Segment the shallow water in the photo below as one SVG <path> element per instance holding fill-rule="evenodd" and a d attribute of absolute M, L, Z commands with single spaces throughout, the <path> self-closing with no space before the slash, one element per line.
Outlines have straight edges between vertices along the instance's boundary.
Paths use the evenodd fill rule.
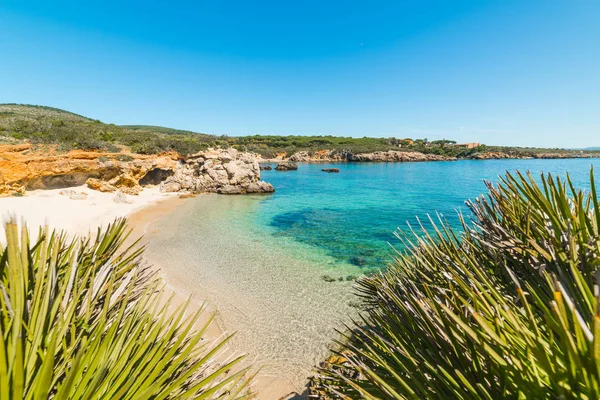
<path fill-rule="evenodd" d="M 484 179 L 495 181 L 507 170 L 530 170 L 534 174 L 544 171 L 562 175 L 568 169 L 576 186 L 585 188 L 589 180 L 590 164 L 600 168 L 600 160 L 492 160 L 482 161 L 376 164 L 302 164 L 296 172 L 264 171 L 262 178 L 276 186 L 274 195 L 232 196 L 204 195 L 185 202 L 179 209 L 158 221 L 147 252 L 150 259 L 165 267 L 167 278 L 187 291 L 211 302 L 219 311 L 221 321 L 228 330 L 237 334 L 232 343 L 236 350 L 249 354 L 249 360 L 263 368 L 261 374 L 287 380 L 299 388 L 313 366 L 321 360 L 335 335 L 334 328 L 356 312 L 356 302 L 352 294 L 352 283 L 346 277 L 384 266 L 390 260 L 391 246 L 400 246 L 392 234 L 396 229 L 436 211 L 442 213 L 451 224 L 458 224 L 457 210 L 468 213 L 463 201 L 485 192 Z M 341 173 L 323 173 L 321 168 L 338 167 Z M 335 282 L 325 282 L 323 275 L 335 278 Z"/>
<path fill-rule="evenodd" d="M 357 267 L 340 263 L 321 250 L 313 251 L 308 245 L 298 244 L 286 237 L 278 238 L 266 234 L 254 223 L 264 196 L 232 196 L 204 195 L 187 201 L 176 211 L 154 223 L 152 229 L 155 233 L 148 236 L 149 243 L 146 253 L 147 259 L 163 268 L 168 282 L 199 299 L 207 300 L 219 311 L 219 321 L 229 333 L 238 332 L 231 342 L 235 351 L 249 355 L 247 363 L 261 367 L 261 377 L 268 379 L 272 377 L 291 383 L 299 391 L 312 368 L 325 354 L 337 327 L 344 317 L 353 313 L 351 288 L 352 282 L 345 279 L 348 275 L 361 273 Z M 327 282 L 322 279 L 323 275 L 335 276 L 343 281 Z"/>
<path fill-rule="evenodd" d="M 467 199 L 473 199 L 486 191 L 483 179 L 497 183 L 499 175 L 504 175 L 506 170 L 530 171 L 537 176 L 542 171 L 563 175 L 568 170 L 576 186 L 586 187 L 589 181 L 590 164 L 600 168 L 600 160 L 596 159 L 574 160 L 504 160 L 408 163 L 301 164 L 298 171 L 281 172 L 277 171 L 263 171 L 262 179 L 272 183 L 276 189 L 276 193 L 261 203 L 256 212 L 255 224 L 271 235 L 278 237 L 284 236 L 322 250 L 340 262 L 352 263 L 365 269 L 382 267 L 390 260 L 391 246 L 401 247 L 394 235 L 396 229 L 408 229 L 407 222 L 414 226 L 418 226 L 417 217 L 428 227 L 428 214 L 441 213 L 451 225 L 458 227 L 458 212 L 468 215 L 469 211 L 464 204 Z M 323 173 L 321 168 L 338 167 L 341 173 Z"/>

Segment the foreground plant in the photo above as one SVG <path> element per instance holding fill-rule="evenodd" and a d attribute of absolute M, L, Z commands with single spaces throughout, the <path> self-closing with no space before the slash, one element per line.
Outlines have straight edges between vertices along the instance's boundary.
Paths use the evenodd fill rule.
<path fill-rule="evenodd" d="M 369 308 L 360 321 L 356 321 L 339 343 L 338 355 L 323 364 L 315 384 L 321 395 L 344 398 L 461 399 L 544 399 L 557 398 L 600 399 L 600 297 L 598 293 L 598 271 L 600 264 L 600 211 L 592 171 L 590 192 L 586 193 L 575 189 L 568 178 L 566 183 L 543 175 L 539 186 L 531 176 L 507 174 L 498 187 L 488 184 L 489 194 L 468 205 L 473 214 L 473 221 L 462 220 L 464 233 L 458 234 L 442 221 L 431 235 L 424 230 L 410 239 L 401 236 L 408 247 L 385 272 L 360 281 L 358 290 Z"/>
<path fill-rule="evenodd" d="M 219 364 L 212 361 L 226 341 L 209 348 L 200 341 L 210 321 L 194 332 L 201 311 L 188 316 L 185 303 L 174 312 L 168 311 L 171 301 L 161 301 L 161 280 L 141 264 L 142 249 L 135 244 L 125 249 L 124 243 L 127 238 L 125 220 L 118 221 L 97 233 L 95 240 L 80 238 L 68 240 L 63 233 L 40 231 L 40 240 L 32 243 L 26 227 L 21 228 L 12 220 L 5 224 L 6 247 L 0 246 L 0 399 L 172 399 L 247 398 L 245 370 L 234 373 L 228 372 L 241 358 Z"/>

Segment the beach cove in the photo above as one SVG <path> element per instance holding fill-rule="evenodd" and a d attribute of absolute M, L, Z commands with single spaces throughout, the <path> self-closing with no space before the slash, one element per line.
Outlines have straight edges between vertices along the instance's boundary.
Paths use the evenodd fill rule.
<path fill-rule="evenodd" d="M 145 230 L 144 242 L 148 243 L 145 255 L 148 262 L 158 267 L 171 288 L 185 296 L 193 295 L 196 305 L 206 300 L 212 309 L 217 311 L 216 322 L 221 332 L 229 334 L 236 332 L 230 343 L 230 350 L 235 354 L 247 354 L 246 362 L 260 368 L 256 386 L 261 392 L 260 398 L 278 398 L 293 392 L 302 393 L 315 365 L 326 356 L 337 327 L 351 315 L 356 315 L 356 300 L 352 293 L 352 280 L 345 279 L 361 273 L 360 269 L 352 265 L 341 265 L 329 256 L 284 238 L 274 242 L 264 237 L 249 223 L 258 204 L 266 199 L 261 196 L 223 196 L 208 194 L 185 200 L 174 199 L 152 206 L 133 215 L 130 220 L 133 225 Z M 322 276 L 335 276 L 344 280 L 332 282 L 325 281 Z M 187 224 L 193 221 L 193 233 Z M 171 211 L 167 216 L 163 211 Z"/>
<path fill-rule="evenodd" d="M 227 357 L 246 353 L 245 365 L 253 365 L 258 373 L 254 387 L 260 399 L 278 399 L 293 393 L 301 393 L 314 367 L 326 356 L 338 329 L 359 311 L 359 301 L 353 294 L 354 277 L 382 268 L 393 259 L 394 248 L 402 249 L 393 234 L 398 227 L 407 229 L 406 221 L 417 225 L 417 216 L 427 226 L 427 215 L 439 210 L 453 227 L 458 225 L 457 210 L 469 215 L 463 201 L 485 192 L 484 178 L 495 182 L 506 170 L 530 171 L 536 176 L 543 171 L 563 176 L 568 170 L 576 187 L 584 187 L 589 178 L 590 165 L 600 168 L 600 160 L 491 160 L 426 163 L 370 163 L 300 164 L 297 171 L 263 171 L 262 179 L 273 184 L 277 192 L 271 195 L 226 196 L 215 194 L 203 194 L 183 199 L 176 194 L 164 195 L 155 188 L 144 189 L 139 196 L 128 196 L 126 204 L 114 202 L 115 194 L 93 191 L 83 187 L 69 188 L 73 193 L 56 189 L 26 192 L 25 196 L 0 199 L 2 214 L 11 213 L 24 217 L 32 228 L 47 221 L 51 226 L 74 233 L 86 234 L 118 217 L 128 217 L 133 239 L 142 236 L 146 246 L 145 261 L 159 272 L 179 305 L 192 296 L 190 312 L 206 303 L 207 313 L 216 312 L 216 320 L 205 339 L 211 341 L 235 332 L 226 349 Z M 320 170 L 329 167 L 340 168 L 340 173 L 328 174 Z M 72 194 L 87 193 L 86 199 L 71 198 Z"/>
<path fill-rule="evenodd" d="M 398 228 L 408 230 L 407 221 L 413 226 L 418 224 L 417 216 L 428 227 L 427 215 L 439 211 L 451 225 L 458 227 L 458 211 L 469 217 L 464 201 L 485 192 L 484 178 L 495 182 L 508 170 L 531 171 L 535 176 L 544 171 L 563 176 L 568 169 L 577 188 L 589 181 L 590 165 L 600 166 L 599 160 L 493 160 L 431 163 L 380 164 L 300 164 L 297 172 L 263 171 L 262 178 L 274 184 L 276 192 L 272 195 L 223 196 L 208 194 L 185 200 L 170 200 L 133 214 L 132 223 L 137 226 L 136 217 L 174 202 L 178 204 L 153 215 L 151 223 L 145 223 L 146 258 L 163 271 L 166 280 L 179 292 L 210 303 L 218 313 L 217 323 L 223 332 L 237 332 L 230 344 L 233 352 L 248 354 L 247 361 L 261 368 L 257 386 L 263 390 L 259 398 L 279 398 L 293 391 L 300 393 L 313 368 L 327 353 L 335 327 L 341 328 L 350 315 L 356 315 L 358 303 L 353 294 L 351 277 L 383 268 L 394 256 L 394 247 L 402 249 L 393 233 Z M 340 174 L 326 174 L 321 169 L 335 166 L 340 169 Z"/>

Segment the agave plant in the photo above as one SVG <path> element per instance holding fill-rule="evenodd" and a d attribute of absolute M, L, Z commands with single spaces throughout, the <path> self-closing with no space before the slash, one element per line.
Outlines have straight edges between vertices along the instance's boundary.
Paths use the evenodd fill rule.
<path fill-rule="evenodd" d="M 473 216 L 470 220 L 462 218 L 462 231 L 452 230 L 441 218 L 431 233 L 423 229 L 415 236 L 399 235 L 407 247 L 384 272 L 364 279 L 358 283 L 358 293 L 365 301 L 368 308 L 365 314 L 342 334 L 337 355 L 322 365 L 315 383 L 319 393 L 326 397 L 379 399 L 386 398 L 409 399 L 544 399 L 557 398 L 600 399 L 600 297 L 598 291 L 598 271 L 600 264 L 600 211 L 592 170 L 590 191 L 575 190 L 568 176 L 565 182 L 544 174 L 539 185 L 531 175 L 507 174 L 497 186 L 488 183 L 489 194 L 468 204 Z"/>
<path fill-rule="evenodd" d="M 210 346 L 201 341 L 210 321 L 196 330 L 200 310 L 189 316 L 185 304 L 169 312 L 170 302 L 161 300 L 162 282 L 140 261 L 143 249 L 136 243 L 128 247 L 124 245 L 128 236 L 125 220 L 119 220 L 98 232 L 94 239 L 88 237 L 68 239 L 64 233 L 50 232 L 48 228 L 40 231 L 38 240 L 33 243 L 25 225 L 20 229 L 13 219 L 5 224 L 6 246 L 0 246 L 0 399 L 141 399 L 248 398 L 246 370 L 242 369 L 234 373 L 229 372 L 242 358 L 235 358 L 219 364 L 212 361 L 227 340 Z"/>

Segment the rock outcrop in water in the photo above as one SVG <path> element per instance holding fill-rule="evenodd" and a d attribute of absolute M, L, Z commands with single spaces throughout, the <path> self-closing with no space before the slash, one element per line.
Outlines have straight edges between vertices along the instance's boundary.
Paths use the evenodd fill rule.
<path fill-rule="evenodd" d="M 275 168 L 275 170 L 280 171 L 287 171 L 296 170 L 298 169 L 298 165 L 296 163 L 292 162 L 288 162 L 286 163 L 279 163 Z"/>
<path fill-rule="evenodd" d="M 188 157 L 184 160 L 180 160 L 173 175 L 167 178 L 161 185 L 161 191 L 170 192 L 188 191 L 193 193 L 204 192 L 214 192 L 224 194 L 259 193 L 269 193 L 275 191 L 272 185 L 260 180 L 260 169 L 256 157 L 249 153 L 240 152 L 231 148 L 224 150 L 220 149 L 202 152 Z"/>

